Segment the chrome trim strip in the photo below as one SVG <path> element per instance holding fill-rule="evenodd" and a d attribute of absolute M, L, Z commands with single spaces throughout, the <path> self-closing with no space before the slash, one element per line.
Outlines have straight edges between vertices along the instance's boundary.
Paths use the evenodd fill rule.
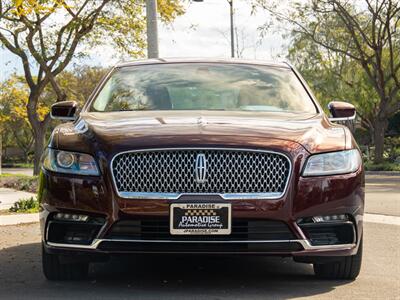
<path fill-rule="evenodd" d="M 46 244 L 49 246 L 59 248 L 69 248 L 73 249 L 92 250 L 96 250 L 98 246 L 103 240 L 99 239 L 97 239 L 93 241 L 92 244 L 88 245 L 70 244 L 59 243 L 49 242 L 47 240 Z"/>
<path fill-rule="evenodd" d="M 296 242 L 299 242 L 303 246 L 305 250 L 347 250 L 355 247 L 356 245 L 355 243 L 351 244 L 347 244 L 327 245 L 322 245 L 314 246 L 308 241 L 310 240 L 296 240 Z"/>
<path fill-rule="evenodd" d="M 355 247 L 357 245 L 355 244 L 325 245 L 318 246 L 314 246 L 307 240 L 297 239 L 299 240 L 250 240 L 228 241 L 193 241 L 187 240 L 183 241 L 171 240 L 137 240 L 103 239 L 95 239 L 91 245 L 87 245 L 67 244 L 47 242 L 48 246 L 59 248 L 66 248 L 88 250 L 96 250 L 101 242 L 121 242 L 144 243 L 200 243 L 198 242 L 205 243 L 299 243 L 303 246 L 304 250 L 347 250 Z"/>
<path fill-rule="evenodd" d="M 226 200 L 230 200 L 253 199 L 275 199 L 279 198 L 284 194 L 280 193 L 245 193 L 229 194 L 207 193 L 181 193 L 183 194 L 175 193 L 147 193 L 125 192 L 119 192 L 119 196 L 123 198 L 132 199 L 157 199 L 176 200 L 184 196 L 219 196 Z"/>
<path fill-rule="evenodd" d="M 172 200 L 176 200 L 183 196 L 189 195 L 194 196 L 219 196 L 226 200 L 265 199 L 279 199 L 285 194 L 292 176 L 292 161 L 286 154 L 279 152 L 267 150 L 263 150 L 240 148 L 207 147 L 180 147 L 176 148 L 154 148 L 131 150 L 117 153 L 111 160 L 109 167 L 110 169 L 114 188 L 119 197 L 127 199 L 153 199 Z M 150 193 L 144 192 L 119 192 L 115 180 L 113 168 L 113 162 L 115 158 L 122 154 L 131 153 L 165 151 L 171 151 L 174 150 L 210 150 L 233 151 L 264 153 L 268 153 L 280 155 L 286 158 L 289 163 L 289 172 L 284 189 L 282 193 L 231 193 L 227 194 L 211 193 L 158 193 L 154 192 Z"/>

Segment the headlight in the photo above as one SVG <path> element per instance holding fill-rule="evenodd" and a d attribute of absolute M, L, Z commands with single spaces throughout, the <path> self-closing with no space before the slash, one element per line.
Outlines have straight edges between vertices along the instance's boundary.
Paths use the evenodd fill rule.
<path fill-rule="evenodd" d="M 96 176 L 100 174 L 96 163 L 93 157 L 87 154 L 66 151 L 58 150 L 47 148 L 44 154 L 43 159 L 43 167 L 48 170 L 56 172 L 73 174 L 84 175 L 91 175 Z"/>
<path fill-rule="evenodd" d="M 303 172 L 303 176 L 315 176 L 332 175 L 336 175 L 350 173 L 355 172 L 360 166 L 362 161 L 358 150 L 353 149 L 351 150 L 341 151 L 329 153 L 318 154 L 310 156 L 308 160 L 305 168 Z"/>

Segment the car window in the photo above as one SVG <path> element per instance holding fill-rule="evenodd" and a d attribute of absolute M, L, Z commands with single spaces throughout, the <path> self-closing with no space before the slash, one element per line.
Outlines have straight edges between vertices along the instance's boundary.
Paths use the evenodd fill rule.
<path fill-rule="evenodd" d="M 161 64 L 126 67 L 115 72 L 103 87 L 91 106 L 92 111 L 158 110 L 212 110 L 255 111 L 282 111 L 316 113 L 315 105 L 295 74 L 290 69 L 255 65 L 233 64 L 180 63 L 178 64 Z"/>

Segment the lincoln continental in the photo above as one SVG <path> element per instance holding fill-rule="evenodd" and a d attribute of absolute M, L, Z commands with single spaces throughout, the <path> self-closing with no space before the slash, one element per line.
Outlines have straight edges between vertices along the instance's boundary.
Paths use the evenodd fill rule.
<path fill-rule="evenodd" d="M 100 82 L 84 105 L 80 107 L 73 101 L 58 102 L 52 106 L 51 116 L 60 122 L 52 133 L 42 159 L 39 194 L 42 241 L 43 273 L 50 280 L 78 279 L 87 275 L 89 264 L 120 254 L 173 255 L 234 255 L 238 260 L 241 255 L 264 255 L 292 257 L 295 262 L 311 264 L 317 277 L 331 279 L 355 279 L 360 271 L 362 252 L 364 196 L 364 173 L 360 151 L 348 127 L 355 117 L 355 108 L 349 102 L 331 101 L 325 112 L 300 74 L 290 64 L 240 60 L 196 59 L 189 60 L 154 59 L 117 64 Z"/>

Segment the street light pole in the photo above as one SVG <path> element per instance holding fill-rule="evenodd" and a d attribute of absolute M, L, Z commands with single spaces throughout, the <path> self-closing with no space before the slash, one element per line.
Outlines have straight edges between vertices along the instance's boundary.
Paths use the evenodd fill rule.
<path fill-rule="evenodd" d="M 147 29 L 147 42 L 148 58 L 158 58 L 159 56 L 158 43 L 158 35 L 157 12 L 157 0 L 146 0 L 146 15 L 147 21 L 146 19 Z"/>
<path fill-rule="evenodd" d="M 235 56 L 235 46 L 234 31 L 234 27 L 233 12 L 234 14 L 233 7 L 233 0 L 227 0 L 230 6 L 230 24 L 231 42 L 231 57 L 234 58 Z"/>

